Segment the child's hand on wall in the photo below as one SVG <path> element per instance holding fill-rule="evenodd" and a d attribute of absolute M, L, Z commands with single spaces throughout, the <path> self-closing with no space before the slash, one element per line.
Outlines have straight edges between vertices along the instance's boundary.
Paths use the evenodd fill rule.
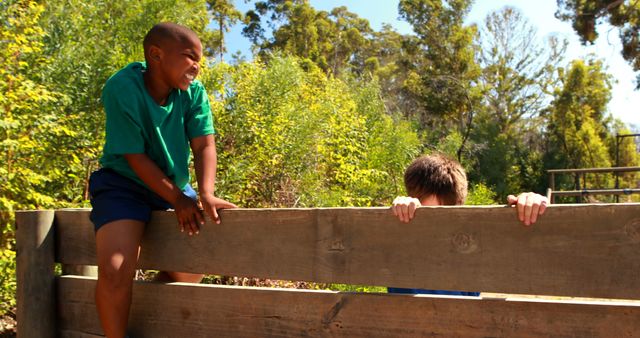
<path fill-rule="evenodd" d="M 414 217 L 415 211 L 417 207 L 421 206 L 420 201 L 416 198 L 401 196 L 397 196 L 393 202 L 392 208 L 394 215 L 398 217 L 401 222 L 408 223 Z"/>
<path fill-rule="evenodd" d="M 232 203 L 214 196 L 210 194 L 200 195 L 200 202 L 203 208 L 206 213 L 216 224 L 220 224 L 220 218 L 217 212 L 217 209 L 222 209 L 237 208 L 237 206 Z"/>
<path fill-rule="evenodd" d="M 180 226 L 181 232 L 188 231 L 189 235 L 198 234 L 199 232 L 199 228 L 204 222 L 204 217 L 196 202 L 191 198 L 183 194 L 174 204 L 175 213 Z"/>
<path fill-rule="evenodd" d="M 534 224 L 537 220 L 538 216 L 544 214 L 546 207 L 550 204 L 547 197 L 535 193 L 529 192 L 519 194 L 518 196 L 510 195 L 507 198 L 508 205 L 512 206 L 515 205 L 519 220 L 527 226 Z"/>

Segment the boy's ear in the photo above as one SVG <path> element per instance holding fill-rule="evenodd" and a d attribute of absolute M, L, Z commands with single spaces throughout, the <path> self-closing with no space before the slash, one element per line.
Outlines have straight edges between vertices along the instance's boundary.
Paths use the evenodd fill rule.
<path fill-rule="evenodd" d="M 163 52 L 161 48 L 155 45 L 151 45 L 149 48 L 149 56 L 151 60 L 157 62 L 161 60 L 163 56 Z"/>

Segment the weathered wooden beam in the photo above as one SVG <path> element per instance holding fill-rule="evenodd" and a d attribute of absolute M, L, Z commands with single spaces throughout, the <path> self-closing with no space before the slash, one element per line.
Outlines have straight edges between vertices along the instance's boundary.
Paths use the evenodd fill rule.
<path fill-rule="evenodd" d="M 172 212 L 156 212 L 145 233 L 139 266 L 146 268 L 277 279 L 369 285 L 505 293 L 628 299 L 640 299 L 640 204 L 619 205 L 572 205 L 550 206 L 536 224 L 530 227 L 523 226 L 516 218 L 514 209 L 505 207 L 427 207 L 418 209 L 412 222 L 405 224 L 398 221 L 388 208 L 272 209 L 243 209 L 222 211 L 222 224 L 217 225 L 208 222 L 197 236 L 190 237 L 180 232 Z M 56 211 L 58 222 L 58 261 L 68 264 L 95 264 L 95 249 L 93 227 L 88 219 L 88 211 Z"/>
<path fill-rule="evenodd" d="M 640 303 L 625 303 L 505 300 L 468 298 L 352 293 L 320 291 L 180 284 L 165 284 L 142 282 L 134 285 L 129 333 L 134 337 L 423 337 L 427 336 L 464 337 L 632 337 L 640 331 Z M 60 297 L 60 324 L 63 330 L 86 333 L 87 337 L 102 334 L 93 302 L 95 280 L 78 277 L 64 276 L 59 279 L 58 290 Z"/>
<path fill-rule="evenodd" d="M 55 243 L 53 231 L 54 211 L 48 210 L 44 211 L 16 211 L 17 279 L 17 324 L 18 336 L 27 338 L 56 337 L 56 304 L 54 267 Z"/>

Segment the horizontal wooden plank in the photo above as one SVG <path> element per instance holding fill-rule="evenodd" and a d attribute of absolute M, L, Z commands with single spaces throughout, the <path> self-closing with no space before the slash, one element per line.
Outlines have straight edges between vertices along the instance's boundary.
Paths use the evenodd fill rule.
<path fill-rule="evenodd" d="M 452 290 L 626 299 L 640 299 L 640 204 L 620 204 L 616 205 L 553 205 L 533 227 L 525 227 L 517 221 L 514 209 L 503 207 L 427 207 L 418 209 L 414 220 L 408 224 L 400 223 L 387 208 L 271 209 L 242 209 L 221 211 L 222 225 L 207 223 L 197 236 L 190 237 L 178 231 L 174 215 L 170 212 L 155 212 L 143 239 L 140 267 L 147 268 L 277 279 Z M 62 210 L 56 212 L 58 243 L 58 261 L 68 264 L 95 264 L 94 232 L 86 210 Z"/>
<path fill-rule="evenodd" d="M 166 284 L 143 282 L 134 285 L 129 331 L 133 337 L 334 337 L 415 337 L 434 336 L 457 337 L 631 337 L 640 331 L 640 304 L 606 305 L 599 303 L 544 302 L 489 300 L 476 298 L 344 293 L 287 289 L 275 289 L 183 284 Z M 64 276 L 59 278 L 60 326 L 63 330 L 79 331 L 97 335 L 101 334 L 93 299 L 94 279 Z"/>

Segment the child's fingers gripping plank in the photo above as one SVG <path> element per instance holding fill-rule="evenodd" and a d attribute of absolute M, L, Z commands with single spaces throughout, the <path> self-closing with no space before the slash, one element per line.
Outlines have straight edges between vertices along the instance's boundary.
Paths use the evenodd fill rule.
<path fill-rule="evenodd" d="M 212 195 L 201 196 L 201 203 L 205 212 L 216 224 L 220 224 L 220 218 L 217 209 L 222 209 L 237 208 L 237 206 L 232 203 Z"/>

